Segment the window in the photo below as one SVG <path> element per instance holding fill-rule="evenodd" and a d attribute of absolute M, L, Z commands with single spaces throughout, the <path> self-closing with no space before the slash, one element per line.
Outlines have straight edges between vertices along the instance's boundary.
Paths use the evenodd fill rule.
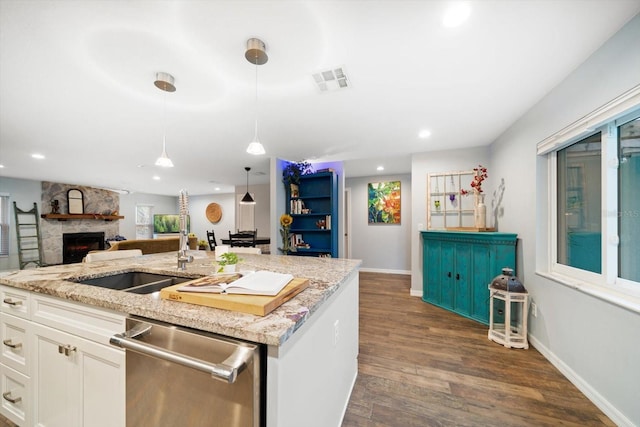
<path fill-rule="evenodd" d="M 640 283 L 640 264 L 637 257 L 640 252 L 640 197 L 638 197 L 638 187 L 640 183 L 640 117 L 637 117 L 618 126 L 618 156 L 619 160 L 618 177 L 618 219 L 619 251 L 618 257 L 619 263 L 619 277 L 628 280 Z"/>
<path fill-rule="evenodd" d="M 597 133 L 557 152 L 557 263 L 601 274 L 601 196 L 602 192 L 601 177 L 601 132 Z"/>
<path fill-rule="evenodd" d="M 9 234 L 10 230 L 9 201 L 9 195 L 5 194 L 0 194 L 0 256 L 9 256 Z"/>
<path fill-rule="evenodd" d="M 153 205 L 136 205 L 136 239 L 147 239 L 153 237 Z"/>
<path fill-rule="evenodd" d="M 640 182 L 640 85 L 538 144 L 538 154 L 546 156 L 548 168 L 549 224 L 549 253 L 547 274 L 558 282 L 567 283 L 614 301 L 614 294 L 640 297 L 640 265 L 637 255 L 640 251 L 640 199 L 637 188 Z"/>

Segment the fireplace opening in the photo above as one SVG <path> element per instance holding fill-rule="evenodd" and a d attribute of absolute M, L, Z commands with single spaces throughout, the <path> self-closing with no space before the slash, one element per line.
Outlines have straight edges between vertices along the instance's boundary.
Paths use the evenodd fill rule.
<path fill-rule="evenodd" d="M 104 232 L 87 232 L 83 233 L 63 233 L 63 264 L 77 263 L 82 261 L 88 252 L 95 250 L 104 250 L 105 246 L 105 236 Z"/>

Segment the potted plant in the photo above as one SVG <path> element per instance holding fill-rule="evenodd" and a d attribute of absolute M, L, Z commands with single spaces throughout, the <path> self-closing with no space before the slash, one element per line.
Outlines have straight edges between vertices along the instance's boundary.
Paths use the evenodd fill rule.
<path fill-rule="evenodd" d="M 198 243 L 198 249 L 201 250 L 206 250 L 207 245 L 207 241 L 203 240 L 199 240 Z"/>
<path fill-rule="evenodd" d="M 237 263 L 240 261 L 236 253 L 230 252 L 226 252 L 221 255 L 218 264 L 219 268 L 217 272 L 219 273 L 223 272 L 226 273 L 235 272 Z"/>
<path fill-rule="evenodd" d="M 287 187 L 291 184 L 298 184 L 300 180 L 300 176 L 312 173 L 313 169 L 312 165 L 309 162 L 304 161 L 300 162 L 292 162 L 287 164 L 283 170 L 283 182 Z"/>

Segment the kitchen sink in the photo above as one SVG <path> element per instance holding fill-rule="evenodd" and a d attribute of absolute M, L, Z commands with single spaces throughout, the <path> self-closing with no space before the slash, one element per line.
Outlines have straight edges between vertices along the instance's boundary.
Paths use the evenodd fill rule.
<path fill-rule="evenodd" d="M 126 272 L 97 278 L 78 280 L 75 282 L 79 283 L 94 286 L 140 294 L 149 294 L 159 291 L 163 288 L 173 285 L 193 280 L 193 278 L 180 277 L 151 273 L 141 272 Z"/>

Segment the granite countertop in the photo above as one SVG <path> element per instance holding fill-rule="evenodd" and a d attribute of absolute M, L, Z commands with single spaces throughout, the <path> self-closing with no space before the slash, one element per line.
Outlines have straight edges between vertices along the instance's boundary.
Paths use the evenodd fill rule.
<path fill-rule="evenodd" d="M 194 278 L 213 273 L 215 269 L 213 252 L 206 251 L 189 251 L 195 258 L 185 271 L 176 270 L 177 259 L 175 252 L 140 256 L 134 258 L 88 263 L 68 264 L 18 271 L 0 277 L 0 284 L 113 310 L 121 313 L 140 316 L 250 341 L 276 346 L 282 345 L 349 277 L 356 273 L 361 262 L 357 260 L 290 256 L 241 254 L 240 270 L 265 270 L 292 274 L 296 277 L 311 279 L 309 287 L 265 317 L 160 299 L 151 295 L 141 295 L 75 283 L 75 280 L 99 277 L 123 272 L 134 271 L 167 274 Z"/>

